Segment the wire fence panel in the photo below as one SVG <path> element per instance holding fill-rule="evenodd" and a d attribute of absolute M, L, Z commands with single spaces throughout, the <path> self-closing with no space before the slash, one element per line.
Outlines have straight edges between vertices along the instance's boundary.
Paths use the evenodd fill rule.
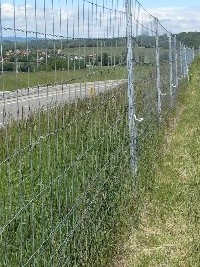
<path fill-rule="evenodd" d="M 129 171 L 127 128 L 127 100 L 126 85 L 127 81 L 126 58 L 126 15 L 119 3 L 115 3 L 102 5 L 101 1 L 44 1 L 36 1 L 34 6 L 26 0 L 21 6 L 15 0 L 10 6 L 10 20 L 5 19 L 6 4 L 1 4 L 1 48 L 2 54 L 1 85 L 1 230 L 0 266 L 85 266 L 95 260 L 100 261 L 96 253 L 102 250 L 103 240 L 110 238 L 108 234 L 111 229 L 110 221 L 113 216 L 112 227 L 116 224 L 121 211 L 117 206 L 127 183 L 123 181 L 124 166 Z"/>
<path fill-rule="evenodd" d="M 177 42 L 176 37 L 166 30 L 159 21 L 146 11 L 138 1 L 100 0 L 73 0 L 31 1 L 27 0 L 21 1 L 13 0 L 8 3 L 1 0 L 0 5 L 1 54 L 0 59 L 0 198 L 0 266 L 104 266 L 104 255 L 111 254 L 115 246 L 117 229 L 124 222 L 120 220 L 134 195 L 137 202 L 141 176 L 147 187 L 153 182 L 150 178 L 154 168 L 150 163 L 159 154 L 154 150 L 158 141 L 158 134 L 169 111 L 175 103 L 175 98 L 180 80 L 188 75 L 188 68 L 194 57 L 194 51 Z"/>
<path fill-rule="evenodd" d="M 133 59 L 135 63 L 134 76 L 133 82 L 135 90 L 136 98 L 135 104 L 136 108 L 135 119 L 136 123 L 135 130 L 137 133 L 137 144 L 136 151 L 138 159 L 138 172 L 137 181 L 140 183 L 141 177 L 145 177 L 144 182 L 148 188 L 151 179 L 154 175 L 150 173 L 154 172 L 155 168 L 150 162 L 156 162 L 153 158 L 159 156 L 159 151 L 157 151 L 159 139 L 159 135 L 162 130 L 161 126 L 163 121 L 169 116 L 169 112 L 175 103 L 175 99 L 179 83 L 182 79 L 188 75 L 188 68 L 193 59 L 191 48 L 184 49 L 184 45 L 177 43 L 176 36 L 171 34 L 168 30 L 163 27 L 157 19 L 147 12 L 144 8 L 138 1 L 134 1 L 135 4 L 132 11 L 133 17 L 133 23 L 134 27 L 133 32 L 134 45 L 133 49 L 135 54 Z"/>

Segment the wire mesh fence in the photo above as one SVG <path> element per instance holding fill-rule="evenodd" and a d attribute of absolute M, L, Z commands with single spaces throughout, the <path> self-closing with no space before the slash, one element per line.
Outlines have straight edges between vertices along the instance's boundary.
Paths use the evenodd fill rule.
<path fill-rule="evenodd" d="M 0 266 L 104 266 L 106 259 L 105 255 L 112 253 L 120 226 L 124 224 L 123 220 L 125 209 L 129 206 L 134 194 L 137 197 L 140 176 L 145 176 L 144 183 L 149 186 L 154 168 L 152 164 L 154 157 L 158 156 L 157 150 L 158 134 L 169 111 L 175 104 L 177 90 L 182 78 L 188 76 L 188 68 L 194 57 L 194 51 L 177 42 L 176 37 L 168 31 L 137 2 L 113 0 L 76 0 L 28 1 L 20 1 L 0 2 L 1 55 L 0 96 L 0 213 Z"/>

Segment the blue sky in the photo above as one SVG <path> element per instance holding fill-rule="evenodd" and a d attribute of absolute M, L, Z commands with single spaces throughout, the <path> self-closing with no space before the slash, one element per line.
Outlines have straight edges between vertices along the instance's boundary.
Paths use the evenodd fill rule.
<path fill-rule="evenodd" d="M 140 0 L 139 2 L 145 7 L 196 7 L 194 6 L 200 7 L 200 1 L 198 0 Z M 75 5 L 78 1 L 79 1 L 81 4 L 83 0 L 54 0 L 54 6 L 59 5 L 59 1 L 61 4 L 62 5 L 66 3 L 66 2 L 70 5 L 71 5 L 73 1 Z M 25 2 L 25 0 L 15 0 L 14 2 L 17 4 L 24 4 Z M 3 0 L 0 2 L 5 3 L 13 3 L 13 0 Z M 31 3 L 34 4 L 35 2 L 35 0 L 27 0 L 27 3 Z M 53 0 L 46 0 L 45 2 L 50 5 L 52 1 Z M 44 3 L 44 0 L 41 0 L 36 2 L 42 4 Z M 107 0 L 110 1 L 111 3 L 111 0 Z M 103 2 L 103 1 L 104 0 L 100 1 Z M 92 1 L 95 2 L 97 1 Z"/>
<path fill-rule="evenodd" d="M 147 7 L 193 7 L 200 6 L 200 1 L 198 0 L 141 0 L 140 3 Z"/>

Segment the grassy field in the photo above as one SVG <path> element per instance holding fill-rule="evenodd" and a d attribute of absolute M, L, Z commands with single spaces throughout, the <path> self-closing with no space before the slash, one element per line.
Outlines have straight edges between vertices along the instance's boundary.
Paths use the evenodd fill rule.
<path fill-rule="evenodd" d="M 70 83 L 90 81 L 94 81 L 98 80 L 100 81 L 109 80 L 124 79 L 127 75 L 126 67 L 118 65 L 116 66 L 91 66 L 84 69 L 69 70 L 59 71 L 61 70 L 53 71 L 43 71 L 26 73 L 20 72 L 16 73 L 6 72 L 2 75 L 0 75 L 0 91 L 13 91 L 19 89 L 36 86 L 40 86 L 48 84 L 57 83 Z M 85 47 L 85 54 L 87 55 L 99 53 L 108 53 L 108 55 L 114 55 L 116 52 L 116 56 L 122 53 L 125 47 L 104 47 L 101 51 L 97 52 L 97 47 L 94 48 L 90 47 Z M 137 49 L 137 55 L 136 57 L 137 61 L 141 60 L 148 62 L 155 62 L 155 49 L 151 48 L 141 48 L 141 47 Z M 63 52 L 70 55 L 75 55 L 80 56 L 83 52 L 83 47 L 81 47 L 81 51 L 79 48 L 70 48 Z M 139 66 L 137 69 L 140 70 Z"/>
<path fill-rule="evenodd" d="M 99 67 L 89 68 L 81 70 L 71 71 L 73 70 L 67 71 L 56 71 L 48 72 L 28 73 L 30 74 L 24 73 L 18 73 L 17 75 L 12 73 L 7 73 L 0 77 L 0 91 L 13 91 L 19 89 L 37 86 L 45 86 L 46 84 L 65 83 L 76 83 L 89 82 L 110 80 L 114 80 L 127 79 L 127 71 L 126 67 L 122 66 L 118 66 L 114 67 L 103 67 L 102 69 Z M 136 79 L 142 79 L 155 72 L 155 70 L 152 71 L 152 66 L 142 66 L 136 68 Z"/>
<path fill-rule="evenodd" d="M 18 89 L 36 86 L 40 85 L 40 86 L 48 84 L 57 83 L 72 83 L 90 81 L 95 81 L 99 80 L 100 81 L 109 80 L 124 79 L 126 76 L 126 70 L 124 66 L 114 68 L 108 67 L 99 68 L 101 67 L 88 68 L 74 71 L 75 70 L 65 71 L 55 71 L 32 73 L 26 74 L 28 73 L 18 73 L 16 74 L 12 73 L 8 73 L 0 76 L 0 91 L 12 91 Z"/>
<path fill-rule="evenodd" d="M 113 46 L 109 46 L 105 47 L 106 46 L 98 47 L 84 47 L 66 48 L 61 51 L 67 55 L 75 55 L 79 56 L 88 55 L 101 55 L 101 53 L 106 53 L 110 56 L 119 56 L 126 55 L 126 49 L 127 51 L 126 44 L 124 45 L 126 46 L 119 46 L 117 47 Z M 152 60 L 152 56 L 155 60 L 155 48 L 150 48 L 138 47 L 137 52 L 140 55 L 144 55 L 144 54 L 148 55 Z"/>
<path fill-rule="evenodd" d="M 171 119 L 167 121 L 165 134 L 164 134 L 159 146 L 159 157 L 153 157 L 152 169 L 154 169 L 153 174 L 151 170 L 145 178 L 153 182 L 148 187 L 144 186 L 140 198 L 142 204 L 140 206 L 138 227 L 133 227 L 131 232 L 127 238 L 126 242 L 119 247 L 119 255 L 114 262 L 113 266 L 122 267 L 149 267 L 166 266 L 175 267 L 179 266 L 184 267 L 192 266 L 196 267 L 200 266 L 200 245 L 199 241 L 200 231 L 200 211 L 199 207 L 200 199 L 200 156 L 200 125 L 199 121 L 200 111 L 200 59 L 198 58 L 192 66 L 191 69 L 190 83 L 185 81 L 181 86 L 179 95 L 177 99 L 175 110 Z M 156 155 L 158 151 L 152 151 Z"/>
<path fill-rule="evenodd" d="M 126 53 L 126 47 L 124 46 L 117 46 L 119 47 L 112 46 L 114 47 L 110 46 L 106 47 L 102 46 L 103 47 L 99 46 L 101 47 L 83 47 L 67 48 L 63 49 L 62 52 L 67 55 L 75 55 L 79 56 L 88 55 L 93 55 L 97 54 L 98 55 L 102 53 L 106 53 L 110 56 L 113 55 L 117 56 L 121 56 L 124 53 Z"/>

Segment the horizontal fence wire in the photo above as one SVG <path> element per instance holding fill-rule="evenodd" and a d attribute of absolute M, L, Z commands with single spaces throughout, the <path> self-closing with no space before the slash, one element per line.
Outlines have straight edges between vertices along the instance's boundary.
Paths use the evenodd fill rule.
<path fill-rule="evenodd" d="M 189 66 L 194 58 L 194 50 L 181 43 L 150 14 L 143 7 L 138 1 L 104 0 L 34 0 L 0 2 L 0 152 L 0 266 L 104 266 L 106 257 L 115 248 L 117 232 L 126 208 L 134 197 L 136 206 L 141 183 L 148 188 L 153 182 L 151 178 L 155 168 L 152 163 L 158 155 L 159 134 L 162 130 L 162 125 L 175 105 L 179 84 L 189 75 Z"/>

